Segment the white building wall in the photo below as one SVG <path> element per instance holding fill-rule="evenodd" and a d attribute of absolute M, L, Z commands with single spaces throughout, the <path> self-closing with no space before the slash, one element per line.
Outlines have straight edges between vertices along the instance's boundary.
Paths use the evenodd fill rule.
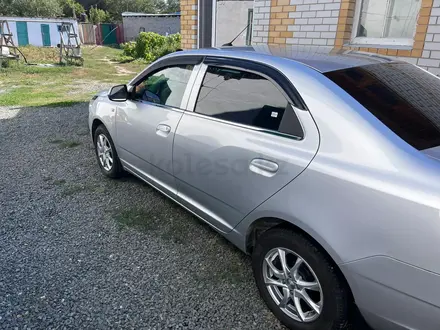
<path fill-rule="evenodd" d="M 14 21 L 8 21 L 8 23 L 10 30 L 13 35 L 12 38 L 13 40 L 15 45 L 18 46 L 17 32 L 16 25 Z M 2 19 L 0 16 L 0 20 Z"/>
<path fill-rule="evenodd" d="M 254 11 L 252 43 L 255 44 L 264 44 L 268 42 L 269 27 L 271 4 L 271 0 L 254 0 Z"/>
<path fill-rule="evenodd" d="M 289 38 L 286 40 L 286 44 L 306 45 L 324 45 L 333 46 L 336 38 L 339 13 L 341 5 L 341 0 L 290 0 L 290 4 L 296 6 L 296 12 L 289 12 L 289 18 L 294 18 L 294 24 L 288 27 L 288 31 L 293 31 L 293 38 Z"/>
<path fill-rule="evenodd" d="M 248 25 L 248 11 L 253 8 L 253 0 L 246 1 L 224 0 L 222 1 L 218 0 L 216 6 L 216 35 L 215 46 L 220 46 L 231 41 L 233 39 Z M 246 43 L 246 36 L 247 30 L 244 30 L 234 42 L 234 46 L 244 46 Z"/>
<path fill-rule="evenodd" d="M 41 24 L 45 24 L 46 23 L 34 22 L 27 22 L 27 27 L 29 44 L 31 45 L 38 46 L 43 46 L 41 28 Z M 51 37 L 51 44 L 52 42 L 52 34 Z"/>
<path fill-rule="evenodd" d="M 436 75 L 440 76 L 440 0 L 435 0 L 433 4 L 424 46 L 424 49 L 422 54 L 422 58 L 419 59 L 417 64 L 423 68 L 431 72 Z"/>
<path fill-rule="evenodd" d="M 16 22 L 27 22 L 27 26 L 29 45 L 39 46 L 43 46 L 43 41 L 41 31 L 41 24 L 45 24 L 49 25 L 49 29 L 51 42 L 51 47 L 56 47 L 60 42 L 60 35 L 57 26 L 62 24 L 62 22 L 68 22 L 73 23 L 74 30 L 78 35 L 78 41 L 80 42 L 78 31 L 78 24 L 76 20 L 70 19 L 63 19 L 41 18 L 10 17 L 0 17 L 0 20 L 7 20 L 12 34 L 15 45 L 19 46 L 18 45 Z"/>

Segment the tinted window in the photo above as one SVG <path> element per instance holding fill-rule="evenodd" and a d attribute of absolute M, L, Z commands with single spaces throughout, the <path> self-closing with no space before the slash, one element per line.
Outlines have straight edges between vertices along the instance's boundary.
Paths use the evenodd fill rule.
<path fill-rule="evenodd" d="M 134 99 L 180 108 L 182 99 L 194 65 L 187 65 L 185 66 L 178 66 L 165 68 L 147 76 L 142 82 L 135 86 L 134 93 Z"/>
<path fill-rule="evenodd" d="M 289 103 L 277 87 L 270 81 L 259 75 L 253 73 L 232 69 L 209 66 L 203 81 L 196 105 L 195 112 L 220 119 L 242 124 L 249 125 L 265 129 L 276 131 L 302 137 L 302 131 L 301 126 L 294 112 Z"/>
<path fill-rule="evenodd" d="M 412 65 L 405 63 L 389 63 L 385 64 L 377 64 L 325 73 L 327 77 L 344 89 L 391 130 L 412 146 L 420 150 L 440 145 L 440 79 Z"/>

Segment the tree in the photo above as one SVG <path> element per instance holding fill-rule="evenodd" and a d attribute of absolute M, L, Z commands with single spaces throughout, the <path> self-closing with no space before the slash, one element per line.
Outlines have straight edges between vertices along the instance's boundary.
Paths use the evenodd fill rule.
<path fill-rule="evenodd" d="M 180 12 L 180 1 L 178 0 L 167 0 L 167 4 L 166 8 L 164 12 L 169 13 L 173 13 Z"/>
<path fill-rule="evenodd" d="M 59 0 L 0 0 L 0 14 L 5 15 L 14 16 L 37 17 L 57 17 L 62 15 L 62 9 L 58 1 Z"/>
<path fill-rule="evenodd" d="M 79 3 L 74 0 L 59 0 L 61 6 L 65 17 L 70 17 L 79 18 L 81 14 L 86 12 L 83 6 Z"/>
<path fill-rule="evenodd" d="M 103 0 L 102 4 L 102 8 L 108 11 L 113 21 L 121 21 L 121 14 L 124 12 L 130 12 L 153 13 L 151 14 L 160 13 L 171 13 L 175 12 L 180 11 L 180 4 L 179 0 L 123 0 L 125 1 L 117 0 Z"/>
<path fill-rule="evenodd" d="M 94 24 L 104 23 L 109 22 L 111 21 L 109 13 L 104 10 L 95 7 L 91 7 L 89 11 L 89 20 Z"/>

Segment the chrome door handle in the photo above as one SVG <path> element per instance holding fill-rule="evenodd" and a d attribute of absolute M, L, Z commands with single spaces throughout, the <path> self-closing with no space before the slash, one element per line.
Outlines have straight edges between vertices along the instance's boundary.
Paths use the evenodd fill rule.
<path fill-rule="evenodd" d="M 171 127 L 165 124 L 159 124 L 156 128 L 156 134 L 163 136 L 167 136 L 170 132 L 171 131 Z"/>
<path fill-rule="evenodd" d="M 254 158 L 251 162 L 249 166 L 250 171 L 267 177 L 271 177 L 275 175 L 278 170 L 279 166 L 278 164 L 272 161 L 264 159 L 258 158 Z"/>
<path fill-rule="evenodd" d="M 163 132 L 169 133 L 171 131 L 171 127 L 167 125 L 163 124 L 159 124 L 157 127 L 157 130 L 159 130 Z"/>

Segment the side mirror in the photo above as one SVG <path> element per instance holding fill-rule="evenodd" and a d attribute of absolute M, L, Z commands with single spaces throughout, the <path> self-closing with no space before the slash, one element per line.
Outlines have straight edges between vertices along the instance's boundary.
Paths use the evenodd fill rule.
<path fill-rule="evenodd" d="M 127 86 L 125 85 L 118 85 L 113 87 L 112 87 L 109 94 L 108 93 L 108 98 L 113 101 L 118 102 L 123 102 L 127 100 L 128 98 L 128 93 Z"/>

